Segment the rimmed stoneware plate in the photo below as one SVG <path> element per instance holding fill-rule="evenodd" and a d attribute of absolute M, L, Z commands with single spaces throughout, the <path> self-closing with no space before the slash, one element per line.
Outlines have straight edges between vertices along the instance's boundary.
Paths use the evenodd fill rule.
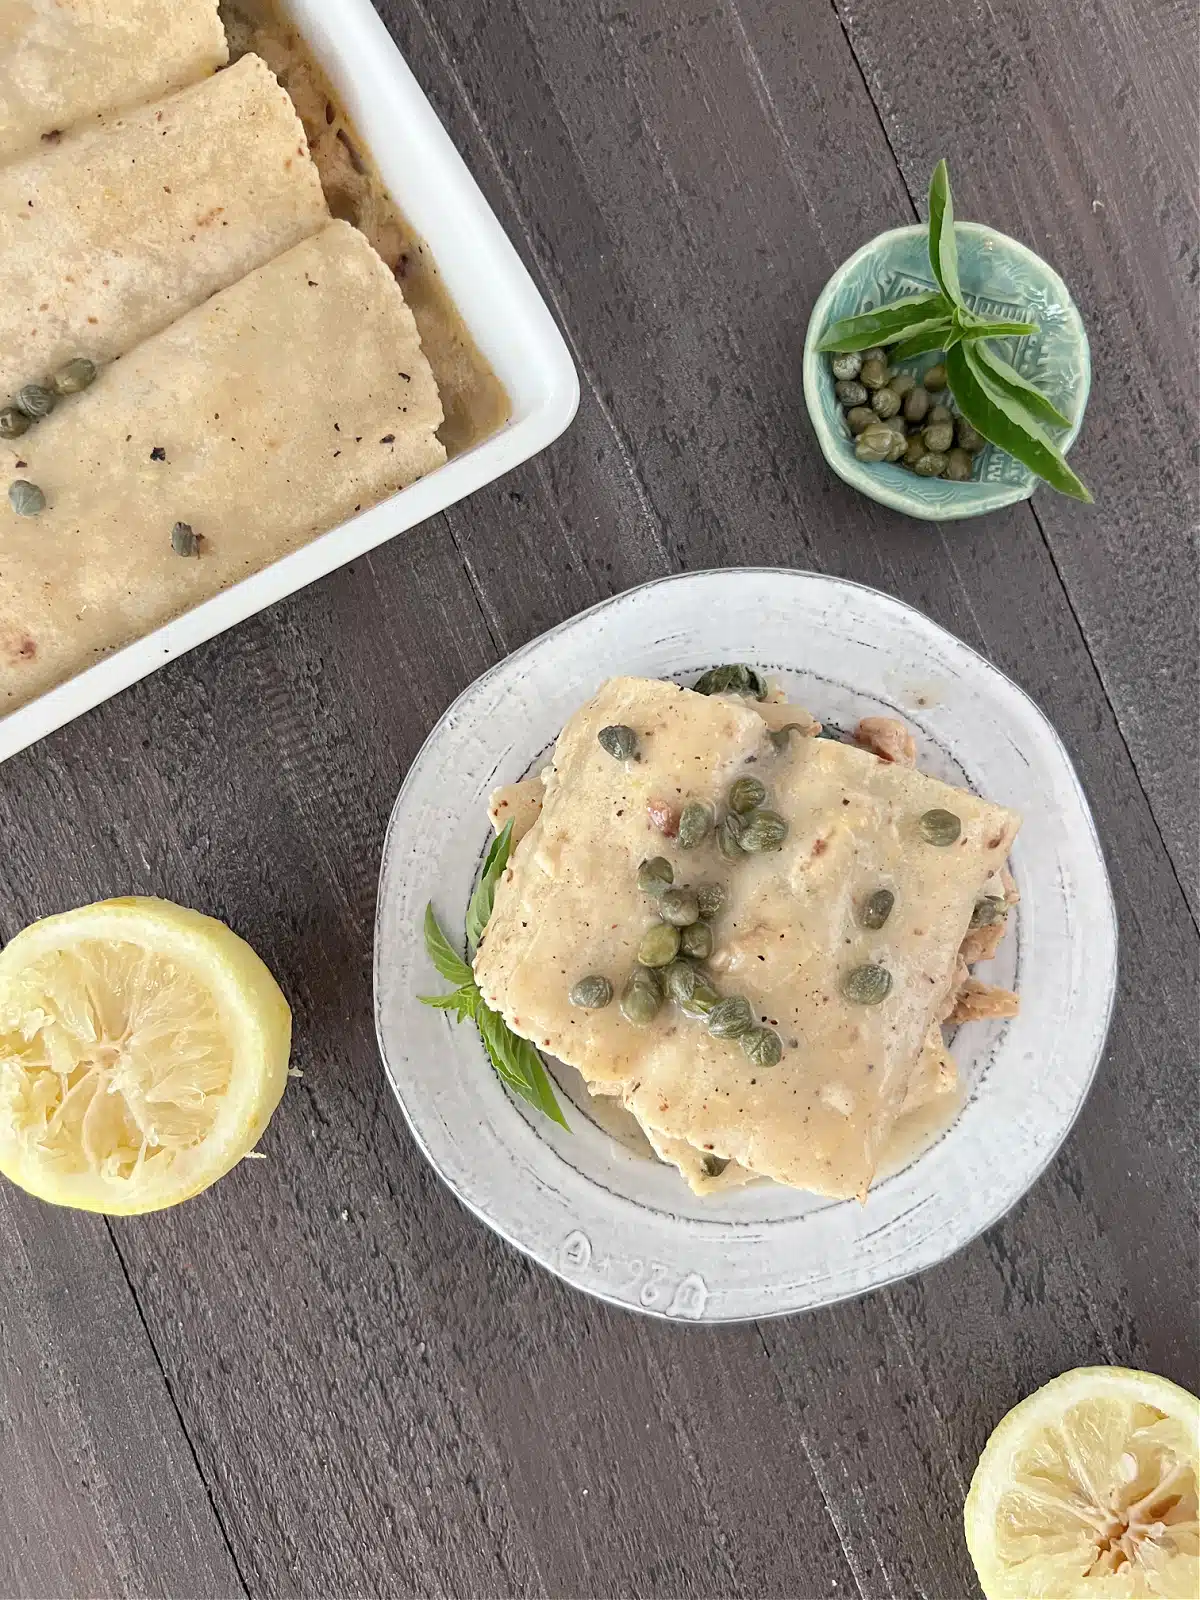
<path fill-rule="evenodd" d="M 438 1173 L 473 1212 L 510 1242 L 573 1285 L 623 1307 L 676 1319 L 721 1322 L 793 1313 L 868 1291 L 939 1263 L 1003 1215 L 1042 1173 L 1078 1114 L 1101 1058 L 1115 987 L 1117 935 L 1108 877 L 1086 800 L 1056 732 L 1028 697 L 975 652 L 910 607 L 870 589 L 808 572 L 742 568 L 670 577 L 608 600 L 537 639 L 485 673 L 448 709 L 413 764 L 394 808 L 384 848 L 375 944 L 376 1021 L 384 1065 L 416 1140 Z M 922 768 L 1019 810 L 1025 818 L 1012 862 L 1022 897 L 1015 922 L 989 975 L 1021 991 L 1020 1017 L 960 1028 L 954 1044 L 965 1092 L 954 1119 L 924 1145 L 901 1146 L 864 1206 L 763 1183 L 711 1199 L 694 1198 L 674 1169 L 657 1163 L 593 1108 L 574 1071 L 549 1062 L 572 1132 L 564 1132 L 509 1095 L 493 1073 L 474 1029 L 418 1003 L 417 995 L 444 988 L 425 955 L 420 925 L 427 901 L 458 934 L 489 836 L 487 795 L 543 763 L 564 721 L 610 676 L 626 673 L 691 681 L 708 666 L 742 660 L 763 669 L 817 716 L 845 729 L 869 713 L 898 713 L 917 733 Z"/>

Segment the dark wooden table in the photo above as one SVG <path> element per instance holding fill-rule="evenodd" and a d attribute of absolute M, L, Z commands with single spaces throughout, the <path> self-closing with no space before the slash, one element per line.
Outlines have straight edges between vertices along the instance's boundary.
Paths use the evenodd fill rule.
<path fill-rule="evenodd" d="M 40 915 L 114 892 L 157 892 L 223 916 L 270 960 L 293 1003 L 301 1069 L 262 1144 L 268 1155 L 174 1212 L 110 1224 L 0 1191 L 0 1592 L 15 1596 L 849 1596 L 953 1600 L 977 1593 L 959 1528 L 964 1490 L 986 1434 L 1009 1405 L 1062 1368 L 1102 1361 L 1150 1367 L 1196 1388 L 1197 878 L 1195 483 L 1196 116 L 1194 7 L 1169 0 L 494 0 L 379 0 L 382 12 L 560 318 L 580 368 L 584 403 L 567 437 L 520 472 L 181 660 L 0 769 L 0 938 Z M 789 1320 L 705 1332 L 643 1321 L 572 1293 L 491 1236 L 437 1183 L 403 1128 L 378 1064 L 369 1002 L 372 923 L 382 829 L 407 764 L 448 701 L 495 658 L 600 597 L 671 570 L 743 563 L 788 563 L 849 576 L 908 599 L 993 659 L 1041 702 L 1065 738 L 1094 806 L 1120 906 L 1123 984 L 1105 1064 L 1079 1123 L 1053 1167 L 1005 1221 L 936 1271 L 853 1304 Z M 1044 492 L 1010 512 L 939 531 L 856 499 L 822 464 L 800 403 L 800 348 L 811 303 L 833 267 L 873 233 L 917 216 L 934 161 L 949 156 L 960 214 L 992 222 L 1048 256 L 1075 290 L 1091 335 L 1096 384 L 1074 463 L 1097 493 L 1093 510 Z"/>

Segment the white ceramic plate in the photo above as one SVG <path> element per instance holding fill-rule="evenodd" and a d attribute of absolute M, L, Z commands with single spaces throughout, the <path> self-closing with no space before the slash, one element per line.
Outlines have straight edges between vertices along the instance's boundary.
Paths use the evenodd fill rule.
<path fill-rule="evenodd" d="M 393 198 L 429 247 L 463 320 L 509 392 L 513 412 L 506 428 L 400 492 L 101 661 L 7 716 L 0 717 L 0 762 L 174 658 L 440 511 L 536 454 L 566 429 L 578 404 L 578 380 L 568 349 L 534 283 L 369 0 L 282 0 L 365 141 Z"/>
<path fill-rule="evenodd" d="M 667 578 L 607 601 L 534 641 L 483 675 L 449 709 L 414 762 L 396 803 L 385 842 L 376 928 L 375 981 L 377 1027 L 385 1067 L 414 1135 L 435 1168 L 466 1205 L 509 1241 L 575 1286 L 633 1310 L 708 1322 L 764 1317 L 819 1306 L 903 1278 L 943 1259 L 1003 1215 L 1034 1182 L 1063 1140 L 1089 1088 L 1103 1049 L 1116 981 L 1116 925 L 1108 878 L 1087 803 L 1057 734 L 1028 697 L 968 647 L 907 606 L 867 588 L 809 573 L 749 568 Z M 692 1197 L 675 1170 L 635 1154 L 596 1124 L 573 1071 L 550 1064 L 568 1099 L 569 1135 L 510 1097 L 493 1073 L 474 1030 L 418 1003 L 416 995 L 443 987 L 424 953 L 420 925 L 426 902 L 458 933 L 490 832 L 485 810 L 489 791 L 539 765 L 569 715 L 610 676 L 626 673 L 691 680 L 710 665 L 736 659 L 759 666 L 818 716 L 844 728 L 873 711 L 900 714 L 917 734 L 922 768 L 1019 810 L 1025 818 L 1012 862 L 1022 897 L 1015 925 L 988 975 L 1021 991 L 1019 1018 L 960 1028 L 953 1047 L 968 1092 L 949 1130 L 874 1186 L 864 1207 L 764 1183 L 709 1200 Z"/>

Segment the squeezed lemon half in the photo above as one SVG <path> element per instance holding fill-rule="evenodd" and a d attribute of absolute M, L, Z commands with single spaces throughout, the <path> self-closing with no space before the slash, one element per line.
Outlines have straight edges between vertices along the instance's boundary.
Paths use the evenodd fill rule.
<path fill-rule="evenodd" d="M 133 1214 L 171 1206 L 207 1188 L 253 1149 L 286 1086 L 291 1027 L 290 1009 L 268 968 L 247 944 L 219 921 L 160 899 L 131 897 L 100 902 L 32 924 L 0 951 L 0 1172 L 31 1193 L 53 1203 L 112 1214 Z"/>
<path fill-rule="evenodd" d="M 1008 1413 L 990 1437 L 974 1474 L 964 1513 L 967 1544 L 988 1600 L 1194 1600 L 1200 1595 L 1200 1536 L 1197 1493 L 1200 1476 L 1200 1400 L 1165 1378 L 1121 1368 L 1077 1368 L 1048 1383 Z"/>

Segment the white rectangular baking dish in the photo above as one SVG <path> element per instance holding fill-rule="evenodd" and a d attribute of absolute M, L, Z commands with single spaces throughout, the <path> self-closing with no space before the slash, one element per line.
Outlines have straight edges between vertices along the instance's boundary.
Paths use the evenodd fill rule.
<path fill-rule="evenodd" d="M 287 6 L 367 145 L 395 201 L 429 247 L 463 319 L 510 394 L 513 415 L 505 429 L 408 488 L 105 659 L 0 720 L 0 762 L 138 680 L 162 664 L 445 508 L 538 453 L 568 426 L 579 402 L 578 378 L 563 338 L 518 256 L 369 0 L 287 0 Z"/>

